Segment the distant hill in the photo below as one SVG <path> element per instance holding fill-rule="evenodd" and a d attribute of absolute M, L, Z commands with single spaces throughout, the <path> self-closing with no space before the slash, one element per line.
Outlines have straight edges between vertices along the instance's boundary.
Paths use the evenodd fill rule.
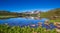
<path fill-rule="evenodd" d="M 41 12 L 41 17 L 49 18 L 54 17 L 59 17 L 60 19 L 60 8 L 56 8 L 56 9 L 49 10 L 48 12 Z"/>
<path fill-rule="evenodd" d="M 7 11 L 5 10 L 0 10 L 0 15 L 16 15 L 16 13 Z"/>
<path fill-rule="evenodd" d="M 20 13 L 16 12 L 11 12 L 4 10 L 0 10 L 0 16 L 15 16 L 20 17 L 29 16 L 29 14 L 23 13 L 24 12 Z M 34 16 L 33 13 L 32 15 Z"/>

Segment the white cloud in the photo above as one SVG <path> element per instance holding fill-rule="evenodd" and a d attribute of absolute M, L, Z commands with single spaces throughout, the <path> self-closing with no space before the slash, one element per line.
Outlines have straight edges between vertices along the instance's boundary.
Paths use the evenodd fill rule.
<path fill-rule="evenodd" d="M 12 12 L 31 12 L 36 10 L 44 12 L 51 10 L 51 9 L 29 9 L 29 10 L 18 10 L 18 11 L 12 11 Z M 52 8 L 53 9 L 53 8 Z"/>

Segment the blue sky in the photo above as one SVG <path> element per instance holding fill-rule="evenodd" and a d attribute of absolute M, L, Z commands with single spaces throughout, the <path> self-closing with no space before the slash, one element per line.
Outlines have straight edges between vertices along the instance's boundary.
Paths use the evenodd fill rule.
<path fill-rule="evenodd" d="M 0 10 L 7 10 L 13 12 L 21 12 L 29 10 L 37 10 L 35 9 L 45 11 L 56 8 L 60 8 L 60 0 L 0 0 Z"/>

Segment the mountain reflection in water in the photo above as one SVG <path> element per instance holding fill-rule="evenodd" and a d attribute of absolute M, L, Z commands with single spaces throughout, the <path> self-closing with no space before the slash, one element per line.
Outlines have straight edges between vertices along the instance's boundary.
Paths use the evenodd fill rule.
<path fill-rule="evenodd" d="M 42 19 L 39 17 L 33 17 L 29 16 L 31 17 L 26 17 L 24 18 L 31 19 Z"/>
<path fill-rule="evenodd" d="M 5 24 L 6 23 L 11 26 L 15 26 L 13 25 L 18 26 L 28 26 L 29 25 L 34 26 L 38 24 L 38 22 L 40 22 L 44 23 L 46 21 L 44 20 L 48 20 L 46 18 L 34 17 L 30 17 L 32 16 L 28 17 L 19 17 L 15 18 L 3 19 L 5 20 L 1 19 L 0 20 L 0 24 Z"/>

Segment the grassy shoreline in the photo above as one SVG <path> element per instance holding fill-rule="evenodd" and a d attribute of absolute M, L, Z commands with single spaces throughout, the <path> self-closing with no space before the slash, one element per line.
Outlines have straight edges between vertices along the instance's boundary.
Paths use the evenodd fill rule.
<path fill-rule="evenodd" d="M 37 28 L 31 28 L 28 26 L 27 28 L 26 26 L 21 28 L 20 26 L 14 26 L 10 27 L 9 25 L 0 25 L 0 33 L 57 33 L 55 29 L 51 30 L 50 29 L 46 31 L 46 28 L 39 27 Z"/>
<path fill-rule="evenodd" d="M 9 18 L 13 18 L 18 16 L 0 16 L 0 19 Z"/>
<path fill-rule="evenodd" d="M 57 20 L 50 20 L 51 23 L 58 22 L 60 22 L 60 19 L 55 19 Z"/>

